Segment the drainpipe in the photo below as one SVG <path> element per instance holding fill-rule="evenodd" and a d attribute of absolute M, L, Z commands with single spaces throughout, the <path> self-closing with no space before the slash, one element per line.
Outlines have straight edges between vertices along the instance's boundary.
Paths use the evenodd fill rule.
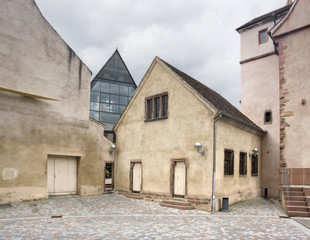
<path fill-rule="evenodd" d="M 214 119 L 213 140 L 213 175 L 212 194 L 212 198 L 211 213 L 213 214 L 215 211 L 215 190 L 216 172 L 216 125 L 217 121 L 221 119 L 223 116 L 222 112 L 221 111 L 217 114 L 219 115 Z"/>
<path fill-rule="evenodd" d="M 274 50 L 277 55 L 279 55 L 278 48 L 278 44 L 274 38 L 271 33 L 271 31 L 268 31 L 268 34 L 271 39 L 272 39 L 274 47 Z"/>

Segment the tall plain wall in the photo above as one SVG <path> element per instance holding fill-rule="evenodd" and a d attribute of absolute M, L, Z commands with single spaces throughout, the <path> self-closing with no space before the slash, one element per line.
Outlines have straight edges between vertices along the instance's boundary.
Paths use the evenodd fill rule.
<path fill-rule="evenodd" d="M 0 170 L 0 203 L 11 202 L 29 199 L 47 198 L 47 159 L 49 155 L 60 156 L 73 156 L 78 158 L 78 170 L 77 174 L 78 184 L 77 192 L 82 195 L 103 193 L 103 181 L 104 161 L 113 160 L 113 156 L 108 153 L 111 143 L 103 137 L 103 126 L 89 120 L 89 103 L 90 81 L 91 72 L 86 66 L 43 17 L 33 0 L 3 0 L 0 4 L 0 37 L 1 41 L 0 50 L 1 63 L 0 68 Z"/>

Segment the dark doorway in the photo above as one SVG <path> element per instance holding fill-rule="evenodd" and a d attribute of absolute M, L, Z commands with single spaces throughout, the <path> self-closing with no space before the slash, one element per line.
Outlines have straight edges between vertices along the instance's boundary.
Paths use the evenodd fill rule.
<path fill-rule="evenodd" d="M 104 191 L 105 193 L 109 193 L 113 191 L 114 185 L 114 180 L 113 182 L 114 176 L 114 163 L 106 163 L 105 167 L 105 171 L 104 176 L 105 174 L 104 187 Z"/>

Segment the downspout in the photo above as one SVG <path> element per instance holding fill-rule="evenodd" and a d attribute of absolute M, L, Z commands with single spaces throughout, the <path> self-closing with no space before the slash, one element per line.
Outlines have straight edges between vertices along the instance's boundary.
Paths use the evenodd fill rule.
<path fill-rule="evenodd" d="M 272 29 L 277 25 L 276 21 L 276 17 L 277 17 L 274 13 L 272 16 L 273 18 L 274 26 L 267 32 L 269 37 L 272 39 L 274 47 L 274 50 L 277 55 L 279 55 L 278 48 L 278 44 L 275 40 L 271 33 Z"/>
<path fill-rule="evenodd" d="M 274 47 L 274 50 L 277 55 L 279 55 L 278 48 L 278 44 L 275 40 L 271 33 L 271 31 L 268 31 L 268 34 L 271 39 L 272 39 Z"/>
<path fill-rule="evenodd" d="M 212 198 L 211 213 L 213 214 L 215 211 L 215 191 L 216 173 L 216 124 L 218 120 L 220 120 L 223 116 L 222 111 L 218 112 L 218 116 L 214 119 L 213 138 L 213 173 L 212 190 Z"/>

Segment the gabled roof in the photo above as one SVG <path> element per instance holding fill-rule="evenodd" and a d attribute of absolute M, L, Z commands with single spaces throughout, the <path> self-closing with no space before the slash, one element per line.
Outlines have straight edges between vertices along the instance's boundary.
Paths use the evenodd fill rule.
<path fill-rule="evenodd" d="M 117 49 L 116 50 L 106 63 L 94 78 L 92 82 L 93 85 L 97 80 L 104 80 L 102 79 L 120 82 L 124 83 L 133 84 L 136 86 L 136 84 L 129 71 L 125 63 L 119 53 Z"/>
<path fill-rule="evenodd" d="M 268 13 L 255 18 L 241 26 L 236 29 L 238 32 L 243 29 L 252 27 L 261 22 L 269 22 L 280 18 L 285 16 L 293 4 L 290 4 L 283 7 Z"/>
<path fill-rule="evenodd" d="M 221 112 L 223 116 L 229 118 L 242 124 L 244 124 L 262 133 L 266 132 L 259 127 L 235 107 L 219 94 L 193 78 L 181 71 L 171 65 L 163 60 L 157 57 L 156 56 L 139 85 L 133 96 L 129 102 L 127 106 L 116 125 L 115 124 L 114 131 L 118 127 L 120 123 L 126 114 L 132 103 L 136 97 L 139 93 L 149 75 L 156 63 L 160 63 L 168 68 L 166 69 L 171 71 L 171 74 L 176 74 L 174 75 L 194 92 L 202 98 L 210 108 L 214 110 L 215 114 Z"/>
<path fill-rule="evenodd" d="M 168 67 L 184 81 L 194 90 L 210 104 L 219 112 L 221 112 L 226 116 L 243 123 L 255 129 L 263 132 L 263 130 L 259 127 L 252 121 L 235 107 L 223 97 L 219 94 L 195 79 L 174 67 L 168 63 L 160 59 L 164 64 Z"/>

